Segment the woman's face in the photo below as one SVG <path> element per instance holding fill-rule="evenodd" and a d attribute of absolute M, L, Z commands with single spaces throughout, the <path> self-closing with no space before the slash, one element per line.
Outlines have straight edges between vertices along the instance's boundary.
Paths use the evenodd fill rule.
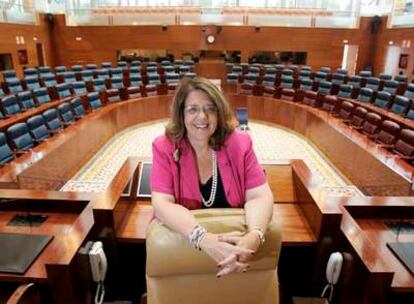
<path fill-rule="evenodd" d="M 189 139 L 208 142 L 210 138 L 214 133 L 217 127 L 217 108 L 213 102 L 211 101 L 206 93 L 200 90 L 194 90 L 189 93 L 185 101 L 184 114 L 184 122 Z"/>

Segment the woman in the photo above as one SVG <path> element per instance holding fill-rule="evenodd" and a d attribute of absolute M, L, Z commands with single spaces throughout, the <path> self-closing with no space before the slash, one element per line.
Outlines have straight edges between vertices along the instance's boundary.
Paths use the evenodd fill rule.
<path fill-rule="evenodd" d="M 172 117 L 166 128 L 166 133 L 153 141 L 153 164 L 151 176 L 152 202 L 156 217 L 171 229 L 189 238 L 190 243 L 196 248 L 202 250 L 218 263 L 217 277 L 235 272 L 247 271 L 248 263 L 254 253 L 264 239 L 264 234 L 273 214 L 273 196 L 263 171 L 259 164 L 252 148 L 252 143 L 248 134 L 234 131 L 230 123 L 231 116 L 229 106 L 219 89 L 205 78 L 194 78 L 183 81 L 177 91 L 172 104 Z M 210 233 L 200 226 L 189 210 L 213 207 L 218 208 L 233 207 L 244 208 L 248 232 L 243 235 L 236 233 L 221 235 Z"/>

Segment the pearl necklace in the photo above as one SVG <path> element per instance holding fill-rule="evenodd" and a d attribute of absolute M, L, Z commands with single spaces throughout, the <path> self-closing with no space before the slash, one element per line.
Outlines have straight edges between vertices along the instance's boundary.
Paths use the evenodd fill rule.
<path fill-rule="evenodd" d="M 215 199 L 217 188 L 218 179 L 217 168 L 216 152 L 213 149 L 212 152 L 212 185 L 209 199 L 206 202 L 203 196 L 201 194 L 202 201 L 205 207 L 210 207 L 212 206 Z"/>

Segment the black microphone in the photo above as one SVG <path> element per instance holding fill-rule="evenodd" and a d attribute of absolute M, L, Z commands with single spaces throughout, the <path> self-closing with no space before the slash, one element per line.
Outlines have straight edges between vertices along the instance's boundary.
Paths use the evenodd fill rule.
<path fill-rule="evenodd" d="M 177 165 L 178 184 L 178 204 L 181 204 L 181 170 L 180 166 L 181 150 L 178 146 L 177 144 L 174 152 L 173 153 L 173 157 L 174 161 Z"/>
<path fill-rule="evenodd" d="M 180 148 L 177 147 L 173 153 L 173 158 L 176 163 L 179 163 L 181 155 L 181 151 Z"/>

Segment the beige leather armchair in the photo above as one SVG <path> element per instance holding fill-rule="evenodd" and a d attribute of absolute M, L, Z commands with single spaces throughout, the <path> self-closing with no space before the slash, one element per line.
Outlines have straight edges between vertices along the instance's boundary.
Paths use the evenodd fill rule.
<path fill-rule="evenodd" d="M 198 251 L 191 247 L 187 239 L 172 231 L 155 219 L 148 226 L 146 239 L 147 257 L 146 272 L 147 284 L 148 304 L 254 304 L 275 304 L 279 303 L 278 290 L 277 267 L 281 243 L 281 231 L 279 225 L 273 219 L 266 234 L 266 242 L 260 246 L 250 265 L 250 269 L 245 273 L 233 274 L 219 278 L 216 277 L 217 269 L 216 263 L 202 251 Z M 209 232 L 222 233 L 236 230 L 246 231 L 243 209 L 212 209 L 192 211 L 198 220 L 199 224 L 205 227 Z"/>

